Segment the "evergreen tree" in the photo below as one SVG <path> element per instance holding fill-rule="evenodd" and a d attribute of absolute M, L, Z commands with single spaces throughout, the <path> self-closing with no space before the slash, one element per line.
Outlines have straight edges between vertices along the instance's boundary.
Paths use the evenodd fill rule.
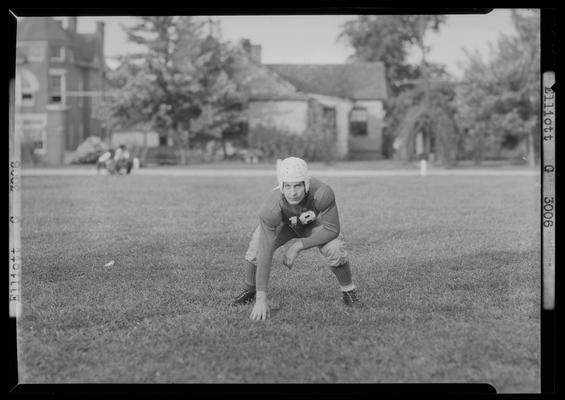
<path fill-rule="evenodd" d="M 120 88 L 107 106 L 111 117 L 120 125 L 140 124 L 155 130 L 162 136 L 170 137 L 181 152 L 181 162 L 185 163 L 191 137 L 203 131 L 219 138 L 225 129 L 239 121 L 245 100 L 233 79 L 233 50 L 210 33 L 206 36 L 206 28 L 211 26 L 209 21 L 188 16 L 149 16 L 140 18 L 139 23 L 125 30 L 130 41 L 142 46 L 145 51 L 122 58 L 122 65 L 112 78 L 121 84 Z M 197 119 L 201 121 L 195 128 Z"/>

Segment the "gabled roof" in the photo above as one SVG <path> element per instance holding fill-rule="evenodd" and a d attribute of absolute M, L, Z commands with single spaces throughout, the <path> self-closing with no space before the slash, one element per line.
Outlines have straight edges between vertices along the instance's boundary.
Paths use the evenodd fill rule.
<path fill-rule="evenodd" d="M 297 90 L 292 84 L 269 69 L 251 59 L 245 52 L 241 52 L 239 56 L 236 58 L 237 70 L 235 78 L 240 84 L 248 95 L 250 100 L 307 100 L 306 95 Z"/>
<path fill-rule="evenodd" d="M 36 41 L 63 42 L 72 47 L 76 58 L 76 62 L 91 63 L 99 54 L 100 38 L 97 33 L 78 33 L 66 30 L 62 26 L 60 22 L 50 17 L 27 17 L 19 21 L 17 27 L 17 41 Z"/>
<path fill-rule="evenodd" d="M 59 22 L 50 17 L 26 17 L 19 21 L 18 20 L 17 29 L 17 41 L 54 41 L 52 40 L 69 42 L 70 38 Z"/>
<path fill-rule="evenodd" d="M 387 99 L 387 94 L 384 63 L 379 62 L 363 63 L 335 64 L 264 64 L 270 69 L 286 80 L 301 92 L 319 94 L 356 100 Z"/>

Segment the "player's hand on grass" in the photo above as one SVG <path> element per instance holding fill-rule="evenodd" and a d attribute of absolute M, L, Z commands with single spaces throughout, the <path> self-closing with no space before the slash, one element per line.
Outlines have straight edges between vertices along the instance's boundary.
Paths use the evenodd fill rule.
<path fill-rule="evenodd" d="M 303 248 L 302 240 L 298 240 L 290 246 L 286 252 L 285 257 L 284 255 L 283 263 L 288 269 L 292 269 L 293 264 L 299 253 Z"/>
<path fill-rule="evenodd" d="M 250 320 L 256 321 L 267 320 L 269 316 L 269 307 L 267 301 L 267 297 L 266 292 L 257 291 L 255 304 L 252 311 L 250 315 Z"/>

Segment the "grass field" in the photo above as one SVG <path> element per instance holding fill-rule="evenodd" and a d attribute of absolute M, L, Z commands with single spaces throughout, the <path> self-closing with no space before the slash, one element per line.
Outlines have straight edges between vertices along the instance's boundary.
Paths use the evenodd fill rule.
<path fill-rule="evenodd" d="M 24 177 L 22 199 L 22 284 L 23 314 L 18 323 L 21 383 L 102 382 L 172 383 L 211 382 L 373 382 L 480 382 L 492 384 L 499 392 L 538 392 L 540 388 L 540 279 L 539 177 L 437 177 L 325 178 L 335 191 L 357 286 L 366 306 L 364 310 L 347 310 L 342 304 L 337 285 L 316 249 L 301 253 L 292 272 L 281 265 L 283 251 L 277 251 L 270 282 L 270 297 L 281 306 L 267 323 L 249 321 L 251 306 L 232 309 L 226 304 L 241 288 L 244 276 L 243 255 L 256 221 L 256 212 L 266 194 L 276 184 L 274 178 L 93 176 L 89 177 Z M 112 259 L 115 266 L 103 266 Z"/>

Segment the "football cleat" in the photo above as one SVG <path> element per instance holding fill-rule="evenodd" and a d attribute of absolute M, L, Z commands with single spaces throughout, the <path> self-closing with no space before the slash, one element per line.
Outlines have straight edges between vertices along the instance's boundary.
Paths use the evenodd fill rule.
<path fill-rule="evenodd" d="M 349 290 L 351 291 L 347 291 L 343 292 L 343 300 L 345 305 L 351 307 L 359 308 L 363 307 L 363 304 L 358 298 L 355 290 Z"/>
<path fill-rule="evenodd" d="M 245 305 L 255 300 L 256 295 L 256 291 L 254 290 L 248 289 L 244 289 L 239 295 L 235 297 L 233 301 L 229 304 L 233 306 Z"/>

